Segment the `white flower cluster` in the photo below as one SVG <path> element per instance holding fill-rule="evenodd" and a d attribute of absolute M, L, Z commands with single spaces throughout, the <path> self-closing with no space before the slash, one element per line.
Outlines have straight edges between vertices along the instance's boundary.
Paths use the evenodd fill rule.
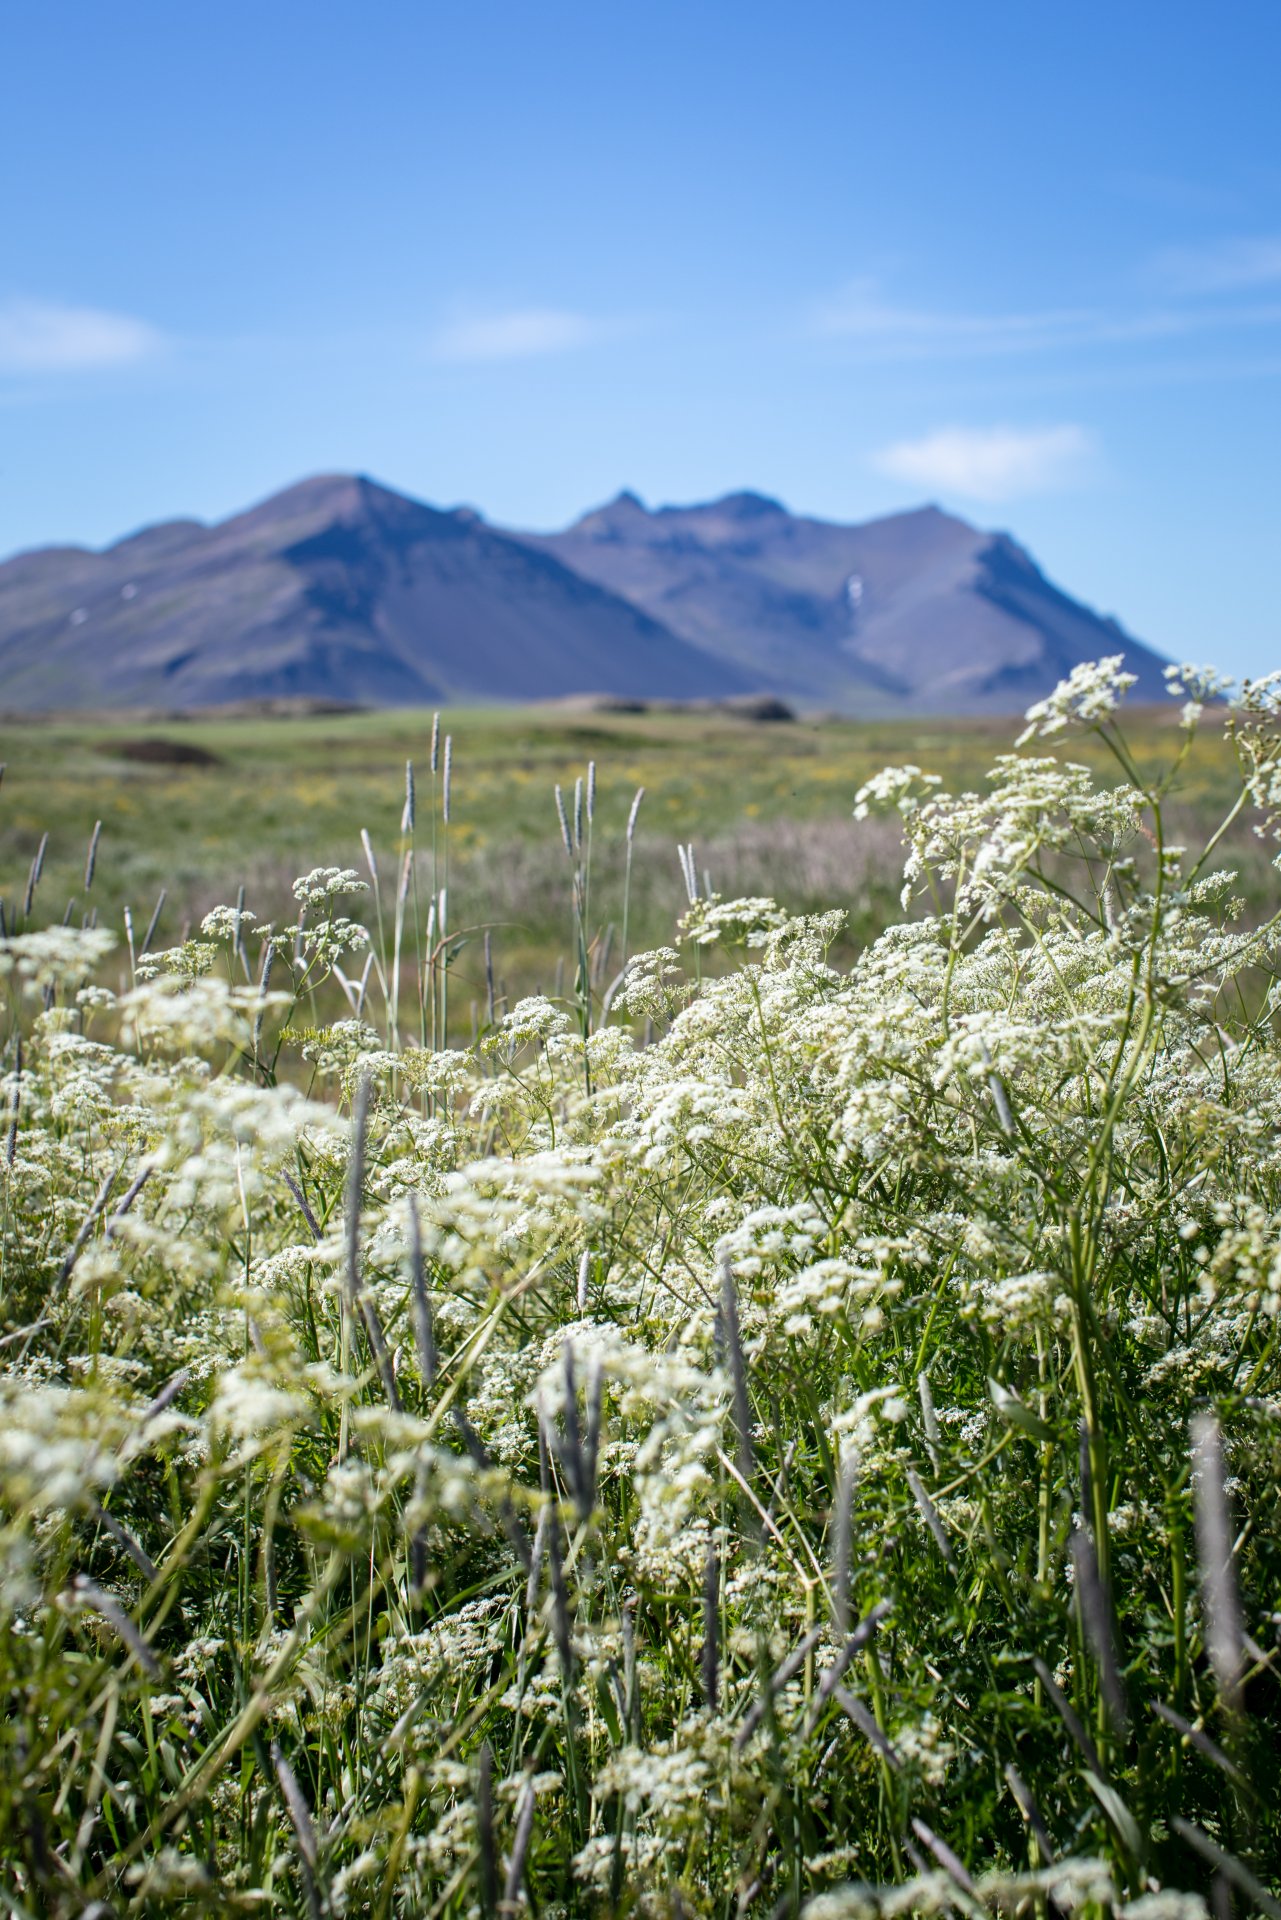
<path fill-rule="evenodd" d="M 1032 705 L 1027 712 L 1027 726 L 1017 744 L 1021 745 L 1031 738 L 1049 738 L 1071 725 L 1095 725 L 1112 715 L 1129 689 L 1136 683 L 1136 677 L 1123 669 L 1124 656 L 1117 654 L 1095 662 L 1078 664 L 1047 698 Z"/>
<path fill-rule="evenodd" d="M 336 915 L 355 872 L 322 867 L 296 882 L 300 925 L 278 933 L 227 907 L 112 992 L 93 983 L 111 940 L 58 928 L 0 942 L 8 993 L 0 1104 L 0 1627 L 10 1745 L 0 1831 L 14 1911 L 189 1911 L 195 1904 L 298 1913 L 796 1912 L 820 1919 L 1054 1911 L 1128 1920 L 1206 1920 L 1200 1897 L 1165 1890 L 1161 1876 L 1265 1886 L 1281 1828 L 1239 1782 L 1266 1777 L 1280 1551 L 1272 1515 L 1281 1450 L 1281 1087 L 1276 1036 L 1278 920 L 1239 914 L 1230 881 L 1170 834 L 1161 775 L 1102 790 L 1087 767 L 1015 754 L 959 797 L 907 766 L 865 784 L 856 804 L 898 811 L 916 915 L 838 963 L 840 912 L 792 917 L 770 899 L 693 902 L 676 947 L 632 959 L 606 1018 L 524 997 L 475 1044 L 434 1048 L 392 1015 L 396 953 L 374 949 L 362 984 L 334 971 L 367 930 Z M 1281 822 L 1274 691 L 1255 683 L 1229 711 L 1245 800 Z M 1037 735 L 1112 721 L 1129 680 L 1118 658 L 1081 670 L 1029 716 Z M 1185 667 L 1178 689 L 1206 705 L 1224 688 Z M 252 983 L 237 948 L 253 927 L 265 969 Z"/>
<path fill-rule="evenodd" d="M 367 891 L 369 883 L 361 878 L 355 869 L 316 868 L 306 875 L 295 879 L 292 890 L 296 900 L 308 907 L 324 906 L 339 898 L 355 892 Z"/>

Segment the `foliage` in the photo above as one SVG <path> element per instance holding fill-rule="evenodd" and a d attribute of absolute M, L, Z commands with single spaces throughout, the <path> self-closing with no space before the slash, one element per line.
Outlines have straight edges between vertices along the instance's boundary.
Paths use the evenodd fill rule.
<path fill-rule="evenodd" d="M 692 712 L 598 713 L 551 707 L 458 711 L 441 716 L 457 745 L 453 815 L 447 839 L 452 924 L 490 927 L 496 992 L 559 994 L 558 966 L 565 948 L 563 854 L 551 795 L 558 781 L 568 797 L 587 757 L 599 763 L 593 877 L 606 985 L 617 965 L 627 845 L 624 826 L 636 788 L 647 789 L 634 834 L 628 950 L 668 943 L 685 895 L 671 843 L 693 843 L 699 870 L 726 899 L 771 893 L 793 915 L 843 907 L 849 918 L 833 957 L 843 966 L 896 916 L 901 846 L 891 820 L 875 819 L 857 829 L 848 812 L 851 795 L 886 762 L 921 761 L 957 792 L 980 785 L 993 756 L 1010 743 L 1007 720 L 852 721 L 832 718 L 773 724 Z M 363 866 L 359 830 L 368 828 L 390 894 L 411 839 L 399 833 L 403 796 L 396 772 L 408 759 L 419 769 L 415 885 L 424 896 L 434 884 L 429 833 L 433 783 L 428 759 L 431 713 L 393 711 L 306 716 L 68 717 L 0 723 L 0 761 L 6 761 L 0 809 L 0 890 L 11 927 L 33 861 L 46 837 L 40 911 L 59 919 L 74 895 L 79 917 L 86 843 L 98 818 L 103 828 L 91 903 L 119 931 L 128 907 L 140 943 L 163 892 L 154 945 L 185 940 L 215 904 L 235 901 L 240 884 L 258 915 L 279 922 L 292 917 L 291 878 L 312 865 Z M 1196 844 L 1229 805 L 1236 766 L 1217 726 L 1204 728 L 1167 804 L 1171 833 Z M 1174 706 L 1127 715 L 1127 736 L 1138 766 L 1154 770 L 1169 753 L 1178 715 Z M 454 1026 L 469 1040 L 471 1001 L 484 1019 L 488 986 L 479 939 L 452 963 Z M 1267 912 L 1272 878 L 1266 854 L 1246 837 L 1231 853 L 1249 910 Z M 165 741 L 215 758 L 208 767 L 128 757 L 144 744 L 163 751 Z M 1077 758 L 1098 769 L 1108 758 L 1094 736 L 1078 733 Z M 352 909 L 375 928 L 366 895 Z"/>
<path fill-rule="evenodd" d="M 849 965 L 831 964 L 842 916 L 705 897 L 692 861 L 683 945 L 635 957 L 603 998 L 590 984 L 592 779 L 566 818 L 579 965 L 575 995 L 498 1004 L 471 1048 L 444 1046 L 450 933 L 440 892 L 411 933 L 412 894 L 337 866 L 306 874 L 285 927 L 230 906 L 107 989 L 102 931 L 23 926 L 0 944 L 9 1007 L 0 1162 L 1 1886 L 14 1915 L 266 1911 L 290 1914 L 702 1913 L 1117 1912 L 1132 1920 L 1196 1920 L 1232 1899 L 1276 1913 L 1278 1728 L 1281 1202 L 1275 915 L 1240 915 L 1231 877 L 1168 840 L 1168 806 L 1212 690 L 1188 670 L 1182 744 L 1162 772 L 1137 764 L 1116 713 L 1125 678 L 1107 661 L 1030 715 L 1032 734 L 1088 729 L 1121 783 L 1037 752 L 1001 757 L 983 790 L 953 796 L 908 768 L 867 783 L 857 805 L 896 810 L 909 846 L 904 914 Z M 1226 713 L 1240 780 L 1227 811 L 1278 837 L 1281 697 L 1272 682 L 1246 687 Z"/>

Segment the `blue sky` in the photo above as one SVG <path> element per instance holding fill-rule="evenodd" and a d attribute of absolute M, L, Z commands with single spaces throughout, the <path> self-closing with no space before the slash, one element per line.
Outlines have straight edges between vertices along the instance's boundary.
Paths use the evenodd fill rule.
<path fill-rule="evenodd" d="M 929 500 L 1017 534 L 1058 581 L 1170 654 L 1255 672 L 1281 663 L 1281 599 L 1275 582 L 1281 466 L 1281 145 L 1275 132 L 1281 13 L 1274 4 L 1013 5 L 713 4 L 446 6 L 226 0 L 214 8 L 66 1 L 10 14 L 0 97 L 0 549 L 111 538 L 159 517 L 226 514 L 313 470 L 359 469 L 439 504 L 471 503 L 503 523 L 553 527 L 628 485 L 655 504 L 751 486 L 828 518 L 860 518 Z"/>

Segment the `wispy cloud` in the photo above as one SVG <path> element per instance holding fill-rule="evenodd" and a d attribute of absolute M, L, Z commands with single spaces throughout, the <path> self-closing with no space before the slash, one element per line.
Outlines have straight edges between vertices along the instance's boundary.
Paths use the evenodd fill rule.
<path fill-rule="evenodd" d="M 1077 336 L 1097 318 L 1086 311 L 1074 310 L 1001 314 L 971 314 L 915 308 L 887 300 L 876 281 L 864 277 L 848 283 L 840 293 L 817 306 L 812 318 L 813 332 L 825 337 L 906 349 L 979 351 L 986 352 L 1016 347 L 1043 347 Z"/>
<path fill-rule="evenodd" d="M 0 303 L 0 372 L 21 374 L 75 372 L 117 367 L 147 359 L 163 347 L 163 337 L 154 327 L 134 317 L 99 309 L 25 299 L 11 299 Z"/>
<path fill-rule="evenodd" d="M 431 343 L 433 358 L 450 362 L 489 362 L 518 360 L 559 354 L 591 346 L 617 330 L 616 325 L 570 310 L 550 308 L 528 308 L 460 318 L 438 330 Z"/>
<path fill-rule="evenodd" d="M 1169 248 L 1156 255 L 1150 264 L 1150 276 L 1173 292 L 1185 295 L 1220 294 L 1248 292 L 1281 283 L 1281 235 L 1227 238 L 1198 247 Z"/>
<path fill-rule="evenodd" d="M 1004 426 L 981 428 L 945 427 L 919 439 L 894 443 L 873 455 L 873 464 L 881 473 L 929 490 L 993 504 L 1073 484 L 1082 478 L 1095 451 L 1095 438 L 1079 424 L 1027 429 Z"/>
<path fill-rule="evenodd" d="M 1093 308 L 1051 309 L 1001 313 L 970 313 L 904 306 L 886 298 L 875 280 L 859 279 L 811 311 L 810 333 L 850 345 L 866 358 L 897 359 L 1007 356 L 1174 340 L 1219 329 L 1257 328 L 1281 323 L 1281 306 L 1256 302 L 1186 306 L 1169 299 L 1164 305 L 1114 312 Z M 1218 284 L 1212 284 L 1210 256 L 1197 255 L 1201 276 L 1194 290 L 1190 255 L 1185 270 L 1185 284 L 1175 288 L 1171 266 L 1167 293 L 1246 291 L 1263 286 L 1269 276 L 1281 281 L 1281 242 L 1278 247 L 1275 273 L 1271 271 L 1267 243 L 1258 242 L 1253 254 L 1220 258 Z"/>

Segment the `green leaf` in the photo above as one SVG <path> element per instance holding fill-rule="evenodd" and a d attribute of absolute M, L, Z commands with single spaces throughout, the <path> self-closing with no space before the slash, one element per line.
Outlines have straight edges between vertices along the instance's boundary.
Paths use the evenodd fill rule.
<path fill-rule="evenodd" d="M 1116 1790 L 1102 1781 L 1091 1770 L 1083 1770 L 1083 1777 L 1124 1849 L 1136 1861 L 1141 1861 L 1145 1854 L 1143 1839 L 1136 1821 Z"/>
<path fill-rule="evenodd" d="M 988 1392 L 997 1413 L 1007 1424 L 1019 1429 L 1042 1442 L 1053 1442 L 1056 1437 L 1050 1427 L 1030 1410 L 1017 1395 L 989 1375 L 987 1381 Z"/>

